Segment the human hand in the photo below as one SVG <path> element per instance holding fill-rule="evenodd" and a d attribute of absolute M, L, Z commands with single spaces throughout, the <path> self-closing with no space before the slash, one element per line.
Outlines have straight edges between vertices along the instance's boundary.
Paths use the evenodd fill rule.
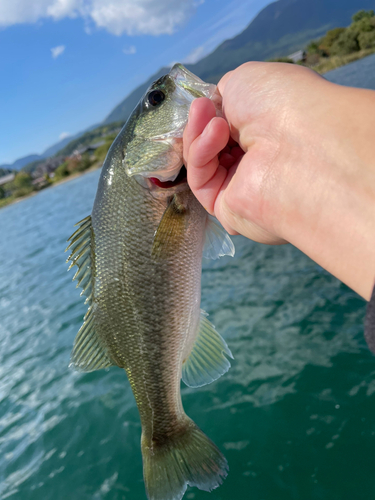
<path fill-rule="evenodd" d="M 343 87 L 328 82 L 308 69 L 288 64 L 270 63 L 247 63 L 224 76 L 217 86 L 223 100 L 223 118 L 215 117 L 215 108 L 208 99 L 202 98 L 193 102 L 184 136 L 184 156 L 187 167 L 189 184 L 197 198 L 208 211 L 215 216 L 231 234 L 239 233 L 256 241 L 271 244 L 291 242 L 366 298 L 370 297 L 375 275 L 374 235 L 375 221 L 375 165 L 372 150 L 372 136 L 375 125 L 375 92 Z"/>

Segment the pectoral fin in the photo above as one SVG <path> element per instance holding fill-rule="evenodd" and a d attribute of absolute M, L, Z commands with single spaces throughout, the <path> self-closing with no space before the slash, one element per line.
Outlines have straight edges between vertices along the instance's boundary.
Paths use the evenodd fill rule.
<path fill-rule="evenodd" d="M 231 365 L 226 356 L 233 358 L 232 354 L 226 343 L 209 320 L 207 318 L 207 314 L 201 309 L 201 314 L 198 333 L 193 347 L 189 356 L 183 364 L 182 369 L 182 379 L 187 386 L 192 387 L 199 387 L 211 383 L 228 371 Z"/>
<path fill-rule="evenodd" d="M 208 216 L 206 225 L 205 240 L 203 252 L 203 257 L 215 260 L 222 256 L 228 255 L 233 257 L 235 253 L 235 248 L 233 243 L 231 239 L 228 234 L 216 220 L 212 217 Z"/>
<path fill-rule="evenodd" d="M 186 219 L 187 209 L 183 204 L 178 202 L 178 197 L 174 195 L 163 215 L 155 234 L 152 250 L 152 257 L 156 259 L 175 254 L 179 251 L 184 240 L 184 234 L 186 230 Z"/>

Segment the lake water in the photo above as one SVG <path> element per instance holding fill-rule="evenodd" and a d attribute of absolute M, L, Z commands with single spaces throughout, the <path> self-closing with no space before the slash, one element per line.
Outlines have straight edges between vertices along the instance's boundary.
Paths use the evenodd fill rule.
<path fill-rule="evenodd" d="M 338 68 L 329 72 L 324 75 L 328 80 L 338 84 L 362 88 L 373 89 L 375 90 L 375 54 L 372 55 L 340 68 Z"/>
<path fill-rule="evenodd" d="M 204 264 L 202 284 L 202 305 L 229 345 L 235 357 L 231 371 L 212 385 L 196 390 L 182 388 L 185 410 L 225 453 L 231 472 L 221 487 L 210 494 L 191 488 L 184 498 L 199 500 L 368 500 L 375 497 L 375 358 L 368 350 L 363 339 L 364 301 L 292 246 L 268 247 L 235 236 L 236 256 Z M 0 499 L 19 500 L 145 500 L 140 449 L 140 427 L 138 413 L 124 372 L 118 368 L 87 374 L 76 373 L 68 369 L 71 346 L 86 309 L 66 270 L 64 250 L 74 223 L 90 213 L 100 172 L 94 172 L 44 192 L 0 211 Z M 375 55 L 325 75 L 333 81 L 375 88 Z"/>

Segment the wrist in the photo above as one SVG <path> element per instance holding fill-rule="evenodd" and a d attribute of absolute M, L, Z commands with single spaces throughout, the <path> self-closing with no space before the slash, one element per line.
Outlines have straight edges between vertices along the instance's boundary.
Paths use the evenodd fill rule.
<path fill-rule="evenodd" d="M 305 117 L 311 132 L 311 123 L 317 130 L 306 144 L 306 163 L 300 167 L 300 176 L 286 188 L 292 201 L 290 211 L 281 228 L 281 235 L 366 299 L 370 299 L 375 277 L 375 161 L 372 153 L 373 131 L 375 127 L 375 92 L 366 91 L 338 86 L 324 81 L 319 93 L 326 100 L 321 109 L 314 109 L 315 123 L 312 116 Z M 295 124 L 306 138 L 302 123 Z M 327 115 L 327 102 L 330 111 Z"/>

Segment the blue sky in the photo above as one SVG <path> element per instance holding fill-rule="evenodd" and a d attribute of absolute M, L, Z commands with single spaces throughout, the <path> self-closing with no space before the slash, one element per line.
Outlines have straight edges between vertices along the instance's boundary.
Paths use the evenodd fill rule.
<path fill-rule="evenodd" d="M 8 163 L 32 153 L 41 153 L 65 135 L 73 134 L 102 121 L 123 98 L 158 69 L 174 62 L 194 62 L 210 52 L 224 40 L 234 36 L 245 28 L 253 18 L 271 0 L 0 0 L 0 164 Z"/>

